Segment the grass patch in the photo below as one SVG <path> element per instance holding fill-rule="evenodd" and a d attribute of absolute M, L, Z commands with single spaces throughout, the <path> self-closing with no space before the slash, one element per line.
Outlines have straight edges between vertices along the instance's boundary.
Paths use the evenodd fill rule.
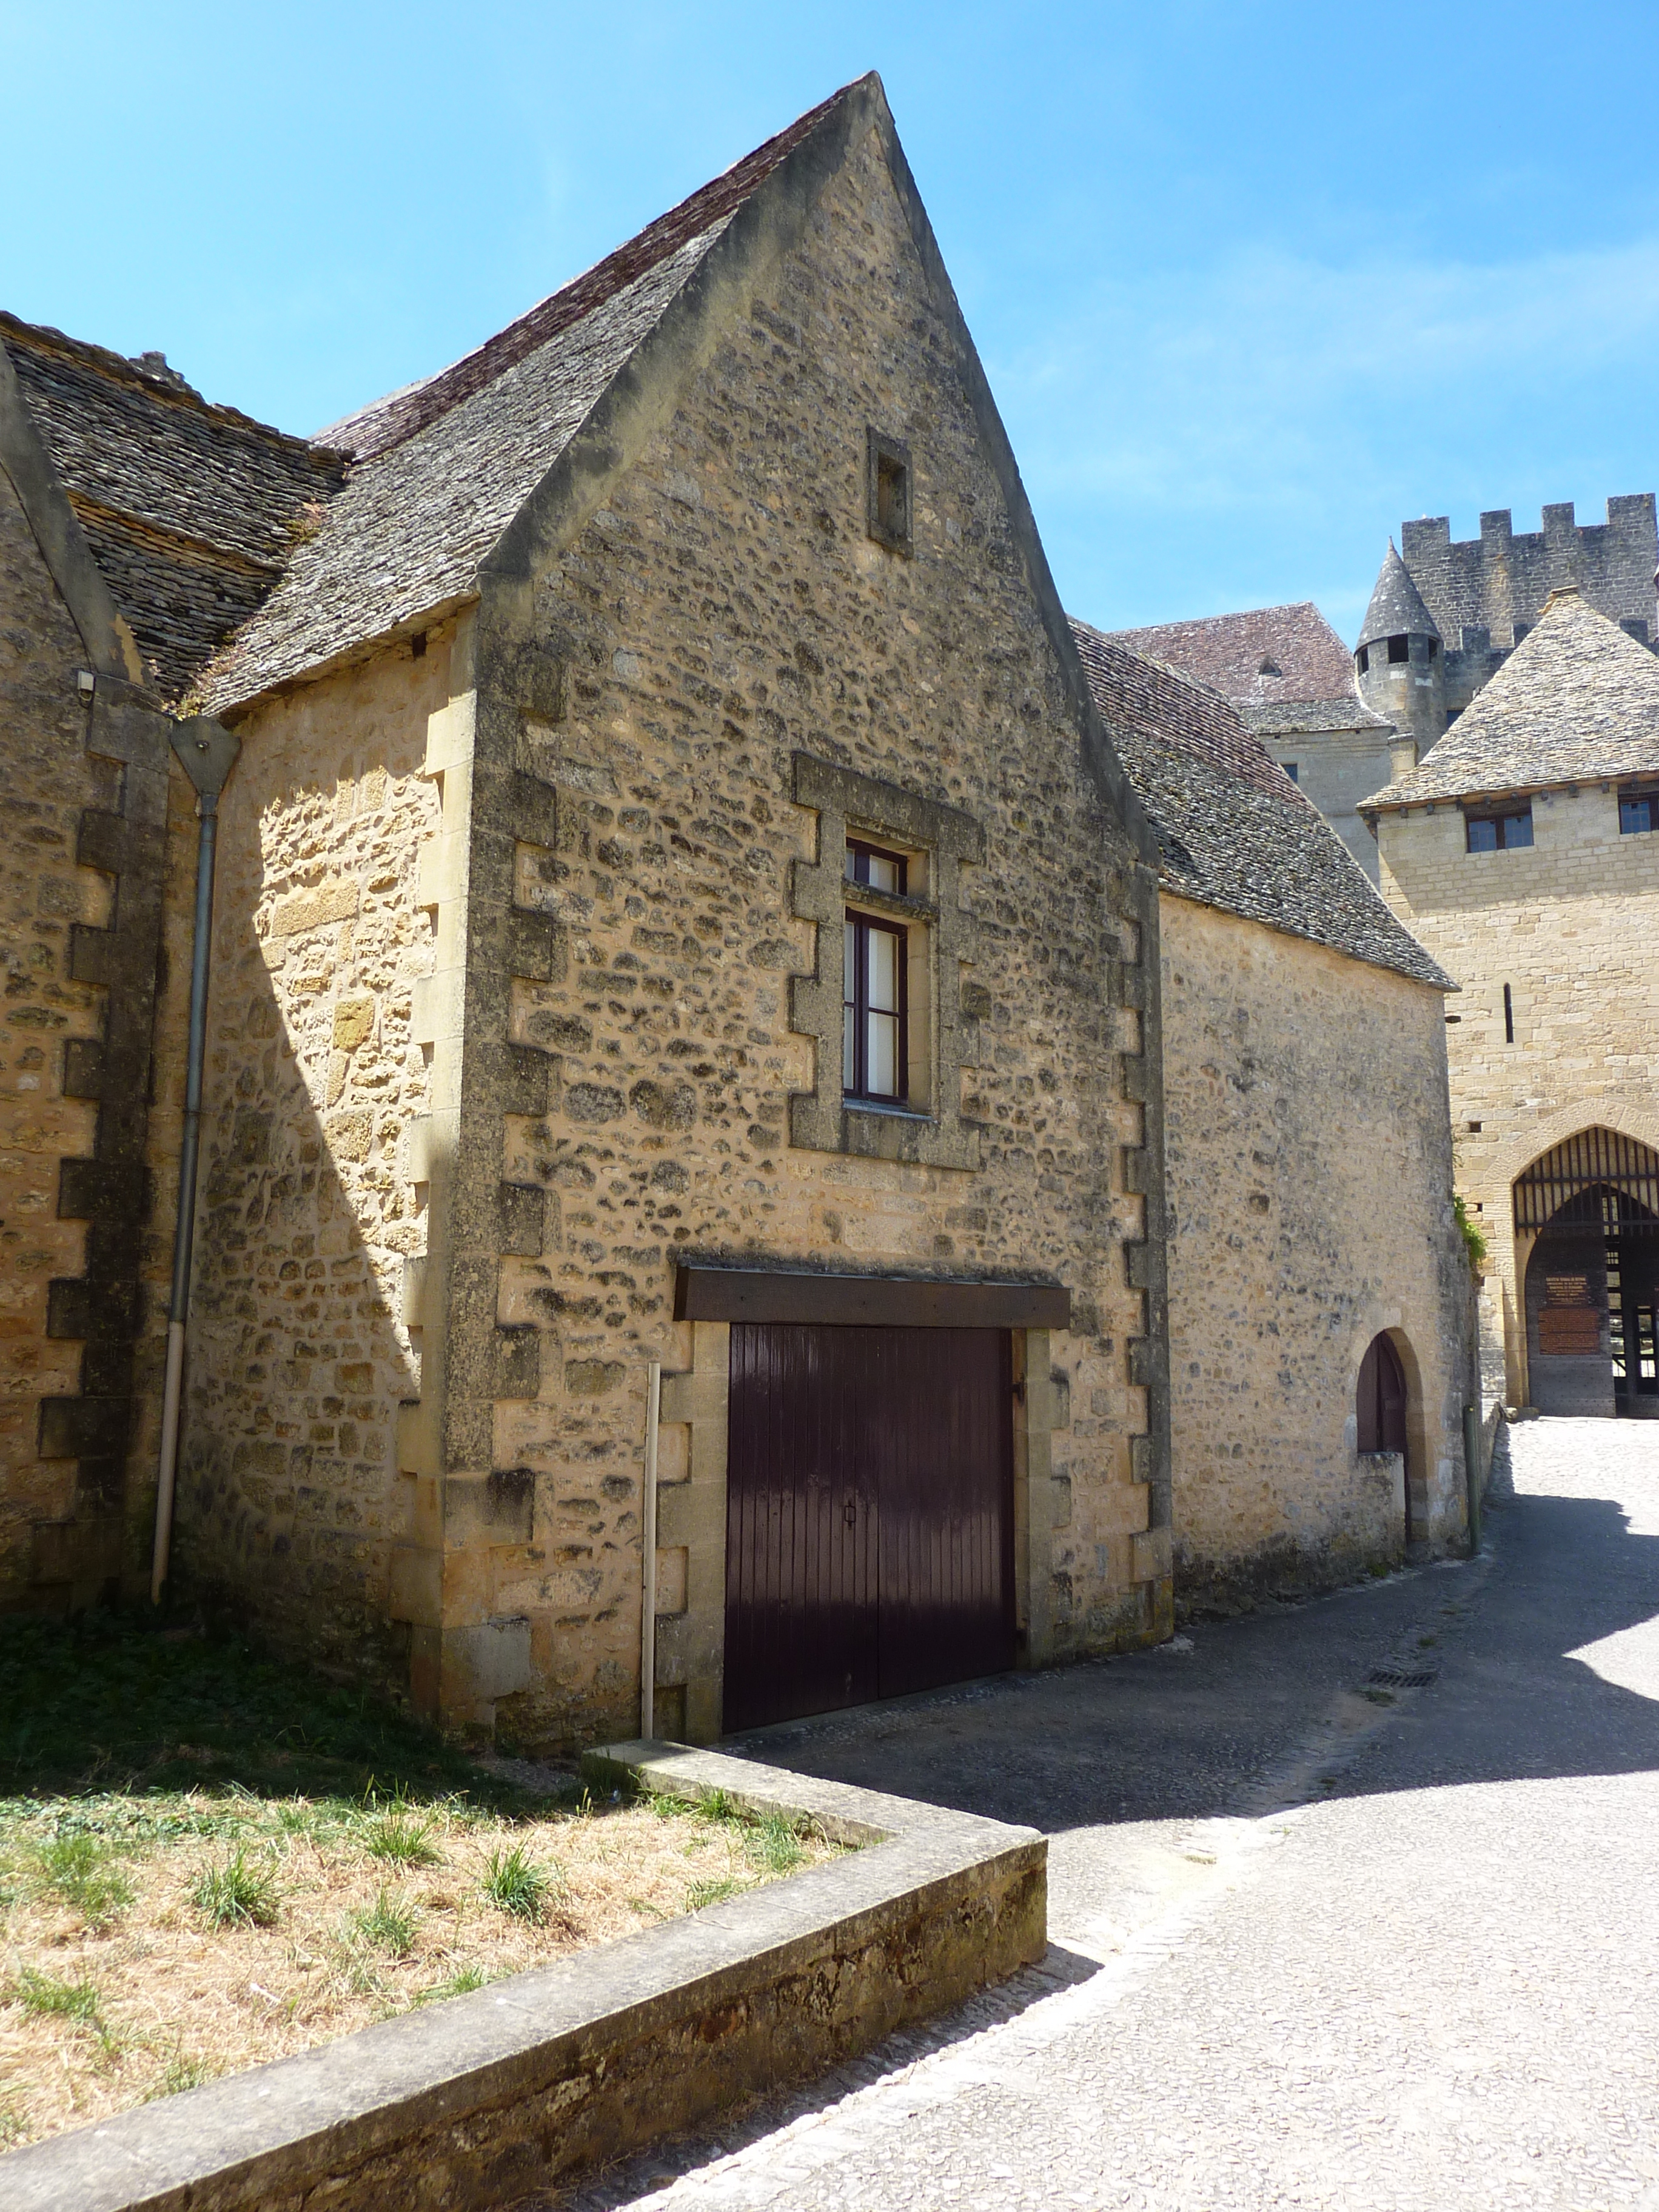
<path fill-rule="evenodd" d="M 781 1820 L 747 1820 L 730 1798 L 665 1809 L 621 1790 L 596 1804 L 574 1776 L 545 1790 L 480 1765 L 404 1712 L 194 1623 L 137 1613 L 0 1621 L 0 2143 L 39 2139 L 306 2048 L 426 2002 L 439 2002 L 743 1889 L 830 1851 Z"/>
<path fill-rule="evenodd" d="M 442 2001 L 473 1991 L 486 1985 L 493 1978 L 483 1967 L 471 1964 L 461 1966 L 446 1978 L 422 1990 L 414 2000 L 417 2005 Z"/>
<path fill-rule="evenodd" d="M 409 1956 L 416 1948 L 420 1913 L 411 1903 L 392 1897 L 384 1888 L 379 1893 L 373 1906 L 352 1914 L 349 1925 L 362 1940 L 398 1959 Z"/>
<path fill-rule="evenodd" d="M 694 1911 L 726 1900 L 744 1892 L 750 1885 L 735 1876 L 707 1879 L 690 1884 L 686 1893 L 686 1910 Z"/>
<path fill-rule="evenodd" d="M 132 1902 L 134 1892 L 129 1878 L 112 1862 L 109 1848 L 95 1836 L 83 1832 L 57 1834 L 36 1848 L 36 1861 L 40 1887 L 77 1911 L 90 1929 L 101 1929 L 110 1924 Z"/>
<path fill-rule="evenodd" d="M 8 1994 L 10 2001 L 31 2014 L 58 2017 L 89 2026 L 97 2024 L 100 2014 L 100 1999 L 95 1984 L 82 1975 L 73 1981 L 23 1966 Z"/>
<path fill-rule="evenodd" d="M 420 1815 L 400 1800 L 372 1815 L 364 1824 L 359 1837 L 363 1849 L 373 1856 L 399 1866 L 415 1868 L 440 1864 L 441 1855 L 430 1839 L 438 1822 L 434 1814 Z"/>
<path fill-rule="evenodd" d="M 565 1887 L 557 1869 L 532 1860 L 523 1843 L 491 1851 L 480 1887 L 481 1893 L 501 1911 L 536 1924 L 545 1919 L 552 1905 Z"/>
<path fill-rule="evenodd" d="M 220 1929 L 236 1926 L 271 1926 L 278 1917 L 279 1899 L 274 1871 L 270 1866 L 250 1863 L 245 1847 L 239 1847 L 222 1864 L 204 1866 L 191 1888 L 191 1902 L 208 1926 Z"/>

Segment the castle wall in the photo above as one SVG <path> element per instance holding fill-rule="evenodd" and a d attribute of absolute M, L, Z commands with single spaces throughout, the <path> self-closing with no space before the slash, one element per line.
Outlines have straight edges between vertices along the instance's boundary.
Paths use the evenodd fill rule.
<path fill-rule="evenodd" d="M 243 747 L 222 800 L 192 1310 L 174 1559 L 183 1585 L 223 1597 L 278 1641 L 326 1665 L 404 1680 L 407 1632 L 387 1625 L 389 1551 L 409 1512 L 394 1448 L 398 1406 L 418 1391 L 418 1359 L 404 1322 L 406 1265 L 426 1248 L 425 1190 L 409 1172 L 407 1130 L 428 1102 L 427 1058 L 410 1035 L 413 990 L 433 961 L 431 918 L 418 904 L 418 849 L 440 820 L 440 788 L 425 775 L 428 715 L 447 698 L 449 639 L 440 630 L 419 659 L 404 642 L 358 667 L 263 704 L 239 725 Z M 176 1114 L 183 1064 L 170 1059 L 164 1095 Z M 193 837 L 177 891 L 193 882 Z"/>
<path fill-rule="evenodd" d="M 1168 1626 L 1168 1532 L 1151 1391 L 1160 1376 L 1156 1143 L 1156 893 L 1082 760 L 1076 712 L 942 317 L 872 135 L 792 230 L 756 246 L 770 274 L 739 276 L 672 410 L 606 429 L 633 464 L 525 526 L 487 577 L 472 667 L 430 741 L 471 794 L 464 855 L 449 817 L 427 861 L 440 947 L 422 1018 L 434 1053 L 434 1111 L 417 1139 L 449 1193 L 445 1261 L 426 1273 L 423 1326 L 443 1333 L 446 1389 L 405 1425 L 406 1458 L 419 1503 L 396 1570 L 422 1701 L 543 1744 L 636 1725 L 646 1358 L 665 1361 L 659 1714 L 698 1735 L 718 1726 L 724 1542 L 724 1328 L 673 1322 L 676 1261 L 686 1255 L 948 1275 L 1048 1273 L 1073 1291 L 1070 1334 L 1024 1333 L 1028 1406 L 1022 1421 L 1028 1657 L 1036 1662 L 1147 1639 Z M 929 1112 L 913 1120 L 842 1109 L 839 1071 L 842 856 L 848 821 L 875 818 L 925 853 L 930 918 L 910 939 Z M 915 471 L 913 558 L 875 541 L 866 528 L 866 428 L 908 442 Z"/>
<path fill-rule="evenodd" d="M 1413 1532 L 1439 1551 L 1455 1547 L 1466 1525 L 1461 1417 L 1469 1378 L 1468 1271 L 1452 1215 L 1442 994 L 1389 971 L 1167 894 L 1162 920 L 1174 1525 L 1177 1602 L 1202 1611 L 1329 1585 L 1402 1556 L 1406 1506 L 1400 1461 L 1356 1451 L 1356 1381 L 1370 1339 L 1387 1329 L 1401 1351 L 1410 1385 Z"/>
<path fill-rule="evenodd" d="M 1379 817 L 1383 894 L 1417 937 L 1462 987 L 1446 1034 L 1458 1184 L 1489 1240 L 1495 1291 L 1502 1304 L 1510 1403 L 1527 1402 L 1525 1317 L 1520 1302 L 1510 1186 L 1535 1157 L 1580 1128 L 1601 1124 L 1659 1146 L 1659 988 L 1650 954 L 1659 930 L 1659 842 L 1651 835 L 1620 835 L 1616 791 L 1596 785 L 1533 797 L 1534 846 L 1486 854 L 1467 852 L 1462 812 L 1454 803 Z M 1516 1041 L 1506 1042 L 1503 991 L 1510 984 Z"/>
<path fill-rule="evenodd" d="M 1405 521 L 1401 530 L 1401 556 L 1437 623 L 1449 653 L 1462 650 L 1465 625 L 1487 630 L 1491 646 L 1512 647 L 1515 624 L 1536 623 L 1554 589 L 1576 586 L 1591 606 L 1616 622 L 1641 624 L 1636 634 L 1650 641 L 1655 635 L 1655 570 L 1659 562 L 1659 535 L 1654 494 L 1609 497 L 1605 524 L 1576 525 L 1572 502 L 1545 506 L 1539 532 L 1516 533 L 1509 509 L 1482 514 L 1479 539 L 1452 542 L 1447 517 Z"/>
<path fill-rule="evenodd" d="M 1372 883 L 1379 881 L 1376 839 L 1357 809 L 1358 802 L 1386 787 L 1391 777 L 1388 730 L 1365 726 L 1346 729 L 1278 730 L 1258 732 L 1274 759 L 1282 766 L 1294 765 L 1298 787 L 1328 821 Z"/>

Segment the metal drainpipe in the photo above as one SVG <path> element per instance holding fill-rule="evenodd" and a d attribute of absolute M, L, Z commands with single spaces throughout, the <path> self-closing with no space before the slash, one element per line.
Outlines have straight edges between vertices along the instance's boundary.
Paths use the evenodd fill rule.
<path fill-rule="evenodd" d="M 1466 1406 L 1463 1410 L 1463 1424 L 1470 1557 L 1474 1557 L 1480 1552 L 1481 1534 L 1481 1509 L 1484 1482 L 1481 1464 L 1481 1419 L 1478 1406 Z"/>
<path fill-rule="evenodd" d="M 656 1543 L 661 1364 L 653 1358 L 647 1365 L 647 1389 L 642 1526 L 642 1577 L 641 1736 L 648 1741 L 654 1736 L 654 1688 L 656 1589 Z"/>
<path fill-rule="evenodd" d="M 176 1475 L 183 1369 L 189 1303 L 208 992 L 218 799 L 240 750 L 240 739 L 213 720 L 194 720 L 178 726 L 171 735 L 173 750 L 198 792 L 198 842 L 189 1021 L 186 1093 L 179 1160 L 178 1203 L 150 1592 L 152 1603 L 159 1604 L 167 1576 Z"/>

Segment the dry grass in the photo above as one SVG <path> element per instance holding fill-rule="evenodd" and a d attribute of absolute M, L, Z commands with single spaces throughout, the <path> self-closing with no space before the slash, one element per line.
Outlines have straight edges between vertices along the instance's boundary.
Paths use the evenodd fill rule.
<path fill-rule="evenodd" d="M 0 2148 L 96 2120 L 118 2110 L 328 2040 L 371 2022 L 641 1928 L 831 1856 L 830 1847 L 778 1821 L 744 1822 L 728 1807 L 571 1803 L 502 1814 L 455 1796 L 427 1802 L 263 1796 L 231 1790 L 0 1800 Z"/>

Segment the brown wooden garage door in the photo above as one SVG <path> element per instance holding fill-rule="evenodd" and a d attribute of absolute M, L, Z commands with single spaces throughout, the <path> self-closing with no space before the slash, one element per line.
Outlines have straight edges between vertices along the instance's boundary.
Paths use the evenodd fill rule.
<path fill-rule="evenodd" d="M 735 1730 L 1000 1671 L 1013 1665 L 1011 1340 L 1007 1330 L 842 1327 L 740 1322 L 731 1327 L 724 1728 Z"/>

